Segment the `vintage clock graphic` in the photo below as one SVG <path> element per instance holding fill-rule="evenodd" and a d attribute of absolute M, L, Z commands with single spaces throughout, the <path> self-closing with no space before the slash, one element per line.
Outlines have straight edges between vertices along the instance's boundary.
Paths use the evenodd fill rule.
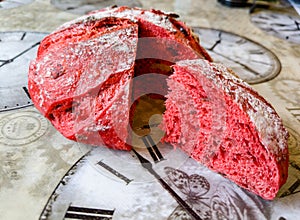
<path fill-rule="evenodd" d="M 84 0 L 78 0 L 74 1 L 70 0 L 51 0 L 51 4 L 61 10 L 70 12 L 76 14 L 85 14 L 89 12 L 94 10 L 98 10 L 102 8 L 114 5 L 116 5 L 120 6 L 125 5 L 131 7 L 140 7 L 143 5 L 137 0 L 92 0 L 88 1 Z"/>
<path fill-rule="evenodd" d="M 259 83 L 267 81 L 272 79 L 277 76 L 280 72 L 281 68 L 281 64 L 279 60 L 275 54 L 260 44 L 253 41 L 245 37 L 229 32 L 221 30 L 208 28 L 194 27 L 193 29 L 195 33 L 199 35 L 202 44 L 214 60 L 215 62 L 219 62 L 224 64 L 234 70 L 235 73 L 242 79 L 251 84 Z"/>
<path fill-rule="evenodd" d="M 41 214 L 40 219 L 129 219 L 221 219 L 225 218 L 236 219 L 244 219 L 245 212 L 258 218 L 265 218 L 268 214 L 268 208 L 262 209 L 266 204 L 257 197 L 249 194 L 234 185 L 223 177 L 208 170 L 179 150 L 167 145 L 155 144 L 150 135 L 142 138 L 145 146 L 128 152 L 112 150 L 102 147 L 94 148 L 74 165 L 57 186 Z"/>
<path fill-rule="evenodd" d="M 85 152 L 89 150 L 66 174 L 54 190 L 40 215 L 40 219 L 130 219 L 218 219 L 231 218 L 242 219 L 250 214 L 258 219 L 269 217 L 269 209 L 265 202 L 243 190 L 223 177 L 208 170 L 192 159 L 185 153 L 166 144 L 157 143 L 148 135 L 140 138 L 140 147 L 129 152 L 115 151 L 103 147 L 91 148 L 85 145 L 78 144 L 78 148 Z M 27 70 L 29 62 L 35 57 L 38 46 L 47 33 L 29 32 L 6 32 L 0 34 L 1 54 L 1 76 L 1 93 L 7 99 L 1 100 L 1 111 L 15 110 L 22 107 L 32 105 L 27 88 Z M 15 120 L 9 116 L 0 125 L 6 129 L 9 138 L 10 126 Z M 41 124 L 43 129 L 36 128 L 30 131 L 40 137 L 44 134 L 46 124 Z M 24 122 L 31 115 L 25 115 L 20 113 Z M 30 113 L 37 117 L 43 117 L 36 113 Z M 10 77 L 6 77 L 9 72 Z"/>
<path fill-rule="evenodd" d="M 46 36 L 46 33 L 21 31 L 19 32 L 0 32 L 0 80 L 0 92 L 1 96 L 0 105 L 0 112 L 3 111 L 15 109 L 32 105 L 27 86 L 27 79 L 28 67 L 30 62 L 36 54 L 39 45 L 41 40 Z"/>
<path fill-rule="evenodd" d="M 259 12 L 251 15 L 251 21 L 258 27 L 268 33 L 282 39 L 295 43 L 300 44 L 300 15 L 296 16 L 289 14 L 270 12 Z"/>

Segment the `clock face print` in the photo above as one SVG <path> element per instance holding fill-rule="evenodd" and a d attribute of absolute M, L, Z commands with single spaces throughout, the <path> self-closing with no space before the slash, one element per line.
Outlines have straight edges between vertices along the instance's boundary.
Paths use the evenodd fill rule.
<path fill-rule="evenodd" d="M 249 83 L 252 84 L 264 82 L 274 78 L 278 75 L 281 69 L 281 65 L 276 55 L 269 50 L 263 46 L 251 40 L 241 36 L 228 32 L 220 30 L 195 27 L 193 29 L 195 33 L 199 35 L 201 42 L 202 46 L 206 49 L 211 56 L 215 62 L 219 62 L 224 64 L 228 67 L 232 69 L 240 78 Z"/>
<path fill-rule="evenodd" d="M 251 15 L 251 21 L 258 27 L 270 34 L 282 39 L 284 39 L 288 41 L 300 44 L 300 17 L 298 16 L 294 16 L 287 14 L 274 13 L 266 12 L 258 12 L 260 13 L 255 13 Z"/>
<path fill-rule="evenodd" d="M 102 8 L 114 5 L 123 6 L 136 7 L 140 7 L 143 5 L 137 0 L 79 0 L 73 1 L 75 0 L 51 0 L 51 4 L 52 4 L 56 7 L 64 11 L 67 11 L 76 14 L 85 14 L 89 12 L 94 10 L 98 10 Z"/>
<path fill-rule="evenodd" d="M 77 162 L 65 176 L 52 194 L 39 219 L 122 219 L 225 219 L 243 219 L 248 215 L 252 215 L 258 218 L 267 216 L 269 210 L 264 202 L 257 197 L 247 193 L 221 176 L 208 170 L 179 150 L 167 145 L 159 145 L 158 150 L 150 146 L 157 156 L 151 156 L 149 149 L 128 152 L 111 150 L 103 147 L 92 148 L 90 152 Z"/>
<path fill-rule="evenodd" d="M 46 33 L 32 32 L 0 32 L 0 92 L 1 96 L 0 105 L 0 112 L 3 111 L 15 109 L 27 106 L 32 105 L 27 86 L 27 77 L 29 65 L 30 61 L 35 58 L 37 49 L 40 42 L 46 35 Z"/>
<path fill-rule="evenodd" d="M 13 8 L 22 6 L 28 4 L 32 3 L 35 0 L 0 0 L 0 10 L 5 9 Z"/>

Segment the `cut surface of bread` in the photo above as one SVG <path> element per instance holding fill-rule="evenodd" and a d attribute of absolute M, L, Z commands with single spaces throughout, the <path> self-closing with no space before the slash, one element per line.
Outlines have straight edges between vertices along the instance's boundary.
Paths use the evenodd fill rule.
<path fill-rule="evenodd" d="M 166 110 L 164 114 L 164 123 L 166 134 L 164 141 L 169 142 L 187 152 L 191 157 L 215 171 L 220 173 L 244 188 L 256 193 L 266 199 L 273 199 L 281 186 L 285 183 L 287 177 L 288 159 L 287 142 L 288 134 L 283 125 L 281 120 L 269 103 L 244 82 L 237 78 L 224 66 L 202 60 L 181 61 L 173 66 L 174 74 L 169 77 L 168 81 L 169 91 L 166 102 Z"/>

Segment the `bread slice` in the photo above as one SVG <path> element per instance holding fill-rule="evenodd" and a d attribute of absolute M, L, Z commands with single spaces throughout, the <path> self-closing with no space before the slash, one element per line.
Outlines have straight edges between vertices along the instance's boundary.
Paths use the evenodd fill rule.
<path fill-rule="evenodd" d="M 166 134 L 164 141 L 169 142 L 187 152 L 191 157 L 215 171 L 223 175 L 236 183 L 240 186 L 253 192 L 266 199 L 273 199 L 281 186 L 286 182 L 288 165 L 288 151 L 287 144 L 288 134 L 276 112 L 268 102 L 243 81 L 235 77 L 229 69 L 220 64 L 212 63 L 202 59 L 181 61 L 173 66 L 174 73 L 168 79 L 169 92 L 167 96 L 166 109 L 163 117 Z"/>

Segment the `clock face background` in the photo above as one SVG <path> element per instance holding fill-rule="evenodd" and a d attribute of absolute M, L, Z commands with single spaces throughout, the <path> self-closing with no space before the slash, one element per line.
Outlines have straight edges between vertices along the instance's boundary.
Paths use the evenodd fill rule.
<path fill-rule="evenodd" d="M 104 148 L 94 148 L 81 159 L 67 174 L 53 193 L 41 216 L 41 219 L 59 219 L 83 216 L 96 217 L 94 216 L 112 219 L 192 219 L 189 215 L 163 187 L 157 180 L 142 167 L 132 152 L 114 151 Z M 171 146 L 159 146 L 160 149 L 170 149 L 162 153 L 165 159 L 157 163 L 152 162 L 154 169 L 159 175 L 185 202 L 189 207 L 193 209 L 200 219 L 243 219 L 247 216 L 251 216 L 256 219 L 268 218 L 270 211 L 268 205 L 257 197 L 247 193 L 220 175 L 214 173 L 188 157 L 178 149 L 174 150 Z M 147 151 L 139 151 L 143 157 L 147 157 Z"/>
<path fill-rule="evenodd" d="M 271 12 L 259 12 L 251 15 L 251 20 L 255 25 L 269 34 L 273 35 L 282 39 L 295 43 L 300 44 L 300 16 L 296 16 L 288 14 L 279 13 Z"/>
<path fill-rule="evenodd" d="M 85 14 L 91 11 L 114 5 L 122 6 L 124 5 L 132 7 L 140 7 L 143 5 L 137 0 L 51 0 L 51 4 L 53 4 L 53 5 L 61 10 L 67 11 L 76 14 Z"/>
<path fill-rule="evenodd" d="M 7 25 L 0 27 L 0 107 L 0 219 L 68 219 L 84 215 L 90 218 L 95 216 L 116 219 L 191 219 L 187 211 L 177 202 L 169 191 L 143 167 L 134 152 L 118 152 L 103 148 L 91 148 L 68 140 L 58 133 L 44 117 L 34 108 L 26 91 L 28 64 L 34 57 L 39 43 L 46 34 L 41 31 L 51 31 L 64 22 L 77 15 L 71 13 L 83 14 L 90 10 L 99 9 L 97 3 L 113 1 L 62 1 L 48 0 L 24 1 L 16 8 L 9 11 L 7 6 L 0 8 L 0 19 L 2 23 L 11 24 L 11 30 Z M 298 69 L 292 65 L 298 61 L 299 50 L 287 41 L 283 41 L 279 63 L 275 54 L 279 55 L 276 44 L 268 49 L 251 40 L 255 32 L 248 34 L 247 29 L 239 29 L 239 24 L 249 21 L 248 11 L 230 9 L 221 7 L 215 7 L 215 1 L 189 0 L 186 4 L 186 15 L 194 26 L 202 25 L 223 28 L 219 23 L 225 24 L 224 18 L 228 19 L 228 27 L 232 32 L 227 32 L 217 29 L 200 28 L 196 30 L 205 46 L 214 58 L 233 68 L 247 81 L 256 85 L 279 111 L 287 125 L 291 135 L 290 142 L 292 160 L 289 169 L 290 177 L 287 184 L 282 188 L 277 199 L 269 203 L 241 189 L 223 177 L 201 166 L 182 152 L 167 145 L 158 145 L 163 158 L 157 155 L 153 158 L 143 145 L 137 152 L 152 163 L 153 169 L 189 207 L 193 209 L 200 216 L 211 216 L 215 219 L 256 219 L 294 219 L 299 216 L 300 167 L 299 160 L 300 132 L 297 118 L 299 114 L 299 101 L 295 93 L 299 82 Z M 140 0 L 146 8 L 154 7 L 168 11 L 173 11 L 172 1 Z M 199 3 L 208 12 L 204 15 L 199 15 Z M 264 92 L 268 86 L 279 88 L 275 91 Z M 0 5 L 11 2 L 22 2 L 18 1 L 1 0 Z M 230 15 L 238 16 L 241 20 L 231 20 Z M 293 105 L 286 114 L 286 103 Z M 256 71 L 258 65 L 260 70 L 255 76 L 252 67 Z M 186 183 L 186 187 L 181 187 L 179 182 Z M 136 1 L 125 1 L 129 3 L 140 4 Z M 259 60 L 265 60 L 266 63 L 259 64 Z M 251 63 L 250 69 L 244 62 Z M 282 71 L 280 72 L 280 61 L 282 64 Z M 238 43 L 239 49 L 233 48 Z M 207 18 L 207 23 L 201 23 Z M 236 29 L 229 28 L 236 25 Z"/>
<path fill-rule="evenodd" d="M 229 67 L 242 79 L 251 84 L 261 83 L 272 79 L 278 75 L 281 69 L 281 64 L 279 60 L 275 54 L 260 44 L 253 41 L 247 38 L 228 32 L 216 29 L 203 28 L 199 27 L 194 27 L 193 29 L 196 34 L 198 34 L 201 40 L 201 44 L 205 47 L 215 62 L 219 62 L 224 64 Z"/>
<path fill-rule="evenodd" d="M 37 49 L 41 40 L 46 36 L 46 33 L 34 32 L 23 32 L 0 32 L 0 93 L 1 97 L 0 102 L 0 112 L 19 108 L 27 106 L 32 105 L 31 99 L 30 99 L 27 86 L 27 79 L 28 67 L 31 60 L 35 57 Z"/>

